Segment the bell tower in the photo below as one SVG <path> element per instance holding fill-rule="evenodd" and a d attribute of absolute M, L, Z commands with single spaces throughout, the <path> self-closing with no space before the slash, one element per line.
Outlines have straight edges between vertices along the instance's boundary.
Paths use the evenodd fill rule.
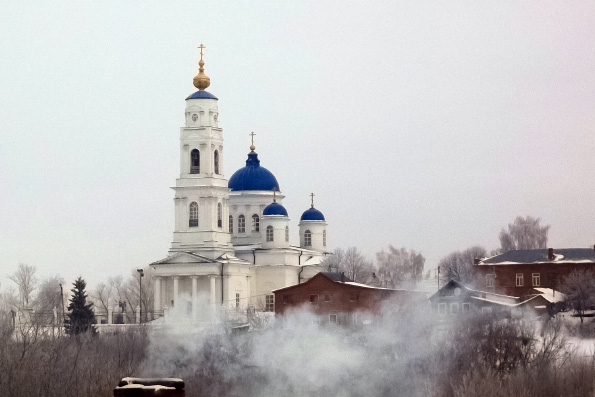
<path fill-rule="evenodd" d="M 214 259 L 225 253 L 232 254 L 234 251 L 230 241 L 229 224 L 226 220 L 229 216 L 228 203 L 229 192 L 228 183 L 223 174 L 223 131 L 219 126 L 218 98 L 205 90 L 210 84 L 210 79 L 204 71 L 203 51 L 205 47 L 200 44 L 199 74 L 193 78 L 193 84 L 199 90 L 186 98 L 185 115 L 185 125 L 180 130 L 180 175 L 174 188 L 175 194 L 175 228 L 170 253 L 182 251 L 191 252 Z"/>

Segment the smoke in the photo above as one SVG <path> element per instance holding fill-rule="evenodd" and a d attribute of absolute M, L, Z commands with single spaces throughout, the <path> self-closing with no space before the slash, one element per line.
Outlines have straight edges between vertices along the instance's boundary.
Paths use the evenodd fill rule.
<path fill-rule="evenodd" d="M 163 325 L 151 328 L 148 358 L 143 367 L 143 376 L 173 376 L 183 378 L 191 395 L 245 395 L 254 396 L 277 395 L 289 396 L 320 395 L 335 396 L 430 395 L 425 382 L 420 382 L 419 376 L 429 364 L 436 342 L 430 339 L 431 319 L 427 317 L 428 306 L 417 307 L 383 310 L 381 316 L 368 317 L 364 320 L 370 324 L 354 328 L 319 323 L 319 318 L 305 310 L 299 310 L 271 321 L 267 327 L 260 329 L 253 328 L 250 332 L 237 333 L 231 330 L 240 313 L 222 313 L 206 322 L 198 323 L 183 322 L 189 317 L 182 310 L 172 313 Z M 214 311 L 205 305 L 204 313 L 209 314 Z M 260 312 L 257 316 L 267 315 Z"/>

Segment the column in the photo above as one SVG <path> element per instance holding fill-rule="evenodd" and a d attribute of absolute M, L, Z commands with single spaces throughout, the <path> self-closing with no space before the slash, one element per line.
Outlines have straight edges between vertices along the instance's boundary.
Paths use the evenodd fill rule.
<path fill-rule="evenodd" d="M 107 316 L 107 324 L 112 324 L 113 322 L 113 308 L 110 304 L 108 307 Z"/>
<path fill-rule="evenodd" d="M 191 276 L 192 284 L 192 316 L 193 322 L 196 322 L 198 315 L 198 276 Z"/>
<path fill-rule="evenodd" d="M 179 276 L 173 276 L 173 296 L 174 304 L 171 306 L 179 306 L 178 302 L 179 282 Z"/>
<path fill-rule="evenodd" d="M 155 312 L 159 312 L 162 310 L 161 291 L 161 277 L 155 275 L 154 280 L 154 310 Z M 160 314 L 156 313 L 156 316 Z"/>
<path fill-rule="evenodd" d="M 215 282 L 216 276 L 211 275 L 210 277 L 209 275 L 210 283 L 210 303 L 214 314 L 215 312 L 216 314 L 216 293 Z"/>

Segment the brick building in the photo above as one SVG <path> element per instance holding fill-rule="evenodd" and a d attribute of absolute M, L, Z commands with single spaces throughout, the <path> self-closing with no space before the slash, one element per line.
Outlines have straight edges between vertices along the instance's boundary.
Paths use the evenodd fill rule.
<path fill-rule="evenodd" d="M 280 289 L 274 290 L 275 298 L 275 315 L 281 315 L 299 309 L 305 309 L 316 315 L 320 324 L 358 325 L 373 322 L 374 317 L 381 314 L 381 309 L 385 304 L 393 307 L 416 302 L 426 303 L 426 296 L 424 292 L 374 287 L 354 282 L 346 277 L 341 273 L 329 273 L 321 272 L 304 283 Z"/>
<path fill-rule="evenodd" d="M 523 300 L 529 295 L 531 290 L 536 287 L 550 288 L 555 291 L 559 289 L 565 278 L 573 271 L 590 270 L 595 272 L 595 248 L 556 249 L 514 250 L 489 258 L 477 261 L 473 268 L 476 289 L 506 295 L 519 297 Z"/>

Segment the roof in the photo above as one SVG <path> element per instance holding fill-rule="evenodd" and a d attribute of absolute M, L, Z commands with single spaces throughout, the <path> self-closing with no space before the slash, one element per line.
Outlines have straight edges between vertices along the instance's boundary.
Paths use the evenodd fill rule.
<path fill-rule="evenodd" d="M 280 204 L 276 202 L 274 202 L 268 205 L 267 206 L 263 211 L 263 215 L 277 215 L 288 216 L 287 210 Z"/>
<path fill-rule="evenodd" d="M 201 263 L 222 263 L 229 264 L 227 263 L 246 264 L 252 265 L 248 262 L 231 255 L 224 254 L 215 259 L 212 259 L 192 252 L 180 251 L 181 252 L 176 252 L 161 260 L 151 263 L 150 266 L 157 265 L 179 265 Z M 181 258 L 185 258 L 187 259 L 191 259 L 191 262 L 185 261 Z"/>
<path fill-rule="evenodd" d="M 303 213 L 300 220 L 303 221 L 325 221 L 325 218 L 323 214 L 318 210 L 313 207 L 311 207 Z"/>
<path fill-rule="evenodd" d="M 255 190 L 260 190 L 279 191 L 279 185 L 274 175 L 270 171 L 265 168 L 260 166 L 260 161 L 256 152 L 250 152 L 246 161 L 246 166 L 236 171 L 229 180 L 228 186 L 232 191 Z"/>
<path fill-rule="evenodd" d="M 354 282 L 342 273 L 319 272 L 311 278 L 304 283 L 298 284 L 292 286 L 276 289 L 271 292 L 278 292 L 286 290 L 303 286 L 309 283 L 316 278 L 320 277 L 324 277 L 337 284 L 345 286 L 377 290 L 388 291 L 406 291 L 402 289 L 396 289 L 376 287 L 364 284 Z M 421 291 L 419 291 L 407 291 L 417 293 Z M 342 281 L 342 276 L 343 278 L 344 281 Z"/>
<path fill-rule="evenodd" d="M 548 249 L 522 250 L 514 250 L 482 260 L 478 265 L 508 265 L 517 264 L 540 263 L 595 263 L 595 249 L 589 248 L 572 248 L 568 249 L 554 249 L 554 260 L 548 259 Z"/>
<path fill-rule="evenodd" d="M 212 94 L 206 91 L 197 91 L 186 98 L 186 100 L 193 99 L 213 99 L 218 100 L 218 98 Z"/>
<path fill-rule="evenodd" d="M 552 290 L 554 289 L 548 288 L 534 287 L 533 289 L 538 292 L 539 292 L 541 296 L 551 303 L 555 303 L 562 302 L 566 300 L 566 295 L 558 291 Z"/>

